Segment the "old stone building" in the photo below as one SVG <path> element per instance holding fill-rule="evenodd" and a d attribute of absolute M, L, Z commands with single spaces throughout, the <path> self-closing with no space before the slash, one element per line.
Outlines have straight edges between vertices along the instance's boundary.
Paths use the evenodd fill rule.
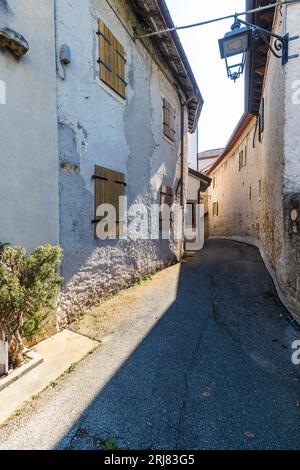
<path fill-rule="evenodd" d="M 300 40 L 290 41 L 290 55 L 296 56 L 283 66 L 282 61 L 273 56 L 262 42 L 256 42 L 247 62 L 245 112 L 231 137 L 225 150 L 210 170 L 209 175 L 213 180 L 209 193 L 210 215 L 210 236 L 235 239 L 257 245 L 276 284 L 282 300 L 296 318 L 300 321 L 299 260 L 300 253 L 299 222 L 299 193 L 300 189 L 299 162 L 300 134 L 299 130 L 300 106 L 296 96 L 300 65 L 299 49 Z M 250 22 L 281 35 L 289 33 L 291 37 L 299 35 L 300 15 L 300 4 L 291 5 L 258 13 L 249 17 Z M 247 10 L 268 3 L 256 0 L 247 1 Z"/>
<path fill-rule="evenodd" d="M 6 85 L 7 93 L 6 105 L 1 106 L 0 152 L 2 165 L 0 188 L 0 241 L 23 246 L 30 251 L 44 243 L 60 244 L 64 251 L 62 272 L 65 279 L 56 323 L 61 327 L 72 320 L 77 313 L 98 302 L 99 298 L 128 285 L 136 278 L 175 262 L 182 254 L 183 242 L 173 239 L 114 240 L 102 241 L 97 239 L 95 227 L 99 221 L 96 208 L 103 203 L 117 203 L 119 195 L 128 196 L 128 204 L 141 203 L 150 209 L 152 203 L 159 203 L 166 195 L 184 206 L 187 196 L 188 160 L 188 134 L 195 132 L 204 101 L 176 32 L 153 38 L 138 38 L 147 33 L 174 26 L 164 0 L 128 0 L 124 1 L 110 0 L 59 1 L 51 0 L 0 0 L 1 25 L 3 42 L 0 46 L 0 81 Z M 5 43 L 6 37 L 12 34 L 29 47 L 20 58 L 13 54 L 12 43 Z"/>

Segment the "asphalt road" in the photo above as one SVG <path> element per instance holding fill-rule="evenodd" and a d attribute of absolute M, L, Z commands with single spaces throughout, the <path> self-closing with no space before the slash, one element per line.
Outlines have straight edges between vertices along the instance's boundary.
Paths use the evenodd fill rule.
<path fill-rule="evenodd" d="M 134 449 L 300 449 L 300 368 L 291 362 L 293 340 L 300 339 L 300 330 L 292 321 L 276 295 L 273 285 L 256 248 L 229 241 L 209 241 L 203 251 L 182 265 L 170 268 L 101 307 L 98 316 L 94 312 L 78 325 L 76 330 L 102 341 L 98 350 L 78 365 L 72 373 L 64 376 L 54 388 L 50 388 L 25 408 L 23 412 L 0 430 L 0 449 L 98 449 L 110 447 Z"/>

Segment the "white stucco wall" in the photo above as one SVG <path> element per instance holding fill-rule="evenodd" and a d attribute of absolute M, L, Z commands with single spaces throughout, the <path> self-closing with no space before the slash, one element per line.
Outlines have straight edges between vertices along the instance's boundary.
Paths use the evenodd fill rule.
<path fill-rule="evenodd" d="M 53 0 L 0 0 L 0 26 L 11 28 L 22 34 L 29 42 L 30 51 L 18 62 L 8 50 L 0 50 L 0 79 L 6 84 L 6 104 L 0 104 L 0 158 L 1 162 L 0 183 L 0 241 L 24 246 L 30 251 L 43 243 L 59 244 L 58 179 L 58 161 L 56 93 L 55 54 Z"/>
<path fill-rule="evenodd" d="M 94 184 L 92 180 L 95 164 L 125 173 L 129 203 L 142 202 L 149 206 L 153 202 L 159 202 L 159 190 L 162 184 L 173 187 L 175 192 L 180 176 L 180 109 L 177 91 L 173 85 L 174 77 L 168 79 L 140 42 L 131 40 L 132 26 L 136 21 L 125 3 L 110 1 L 118 13 L 118 17 L 105 0 L 93 0 L 82 2 L 71 0 L 67 2 L 58 1 L 56 6 L 57 26 L 57 47 L 68 43 L 72 54 L 72 62 L 66 69 L 66 81 L 57 80 L 60 145 L 60 239 L 65 255 L 62 273 L 66 279 L 61 299 L 60 321 L 62 325 L 78 312 L 98 301 L 100 297 L 128 284 L 135 278 L 175 261 L 180 254 L 180 244 L 166 241 L 95 241 L 91 222 L 94 217 Z M 127 62 L 126 66 L 127 96 L 126 101 L 120 98 L 99 81 L 97 22 L 102 19 L 125 48 Z M 176 109 L 176 142 L 172 144 L 162 134 L 162 100 L 165 96 Z M 187 175 L 187 134 L 185 140 L 185 175 Z M 187 117 L 185 113 L 185 126 L 187 130 Z"/>

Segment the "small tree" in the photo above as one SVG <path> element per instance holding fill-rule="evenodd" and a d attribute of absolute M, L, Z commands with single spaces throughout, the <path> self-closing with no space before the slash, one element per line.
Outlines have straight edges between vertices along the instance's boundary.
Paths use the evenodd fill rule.
<path fill-rule="evenodd" d="M 24 345 L 22 338 L 23 331 L 29 331 L 33 334 L 39 328 L 51 309 L 55 308 L 55 303 L 62 280 L 57 271 L 62 259 L 62 250 L 58 247 L 53 247 L 49 245 L 42 246 L 35 250 L 31 255 L 27 256 L 26 250 L 20 247 L 12 247 L 8 245 L 3 245 L 0 249 L 0 330 L 4 331 L 9 340 L 9 356 L 10 364 L 14 367 L 18 366 L 23 360 Z"/>

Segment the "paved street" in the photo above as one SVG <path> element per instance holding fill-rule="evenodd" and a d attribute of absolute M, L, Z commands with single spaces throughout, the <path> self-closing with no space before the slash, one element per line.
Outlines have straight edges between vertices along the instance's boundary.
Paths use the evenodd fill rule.
<path fill-rule="evenodd" d="M 98 349 L 30 404 L 0 431 L 0 449 L 45 449 L 49 448 L 96 449 L 112 446 L 134 449 L 300 449 L 300 366 L 293 366 L 291 344 L 300 334 L 277 297 L 273 285 L 256 248 L 234 242 L 213 240 L 208 242 L 204 250 L 180 266 L 174 266 L 103 304 L 89 314 L 75 327 L 78 332 L 102 341 Z"/>

